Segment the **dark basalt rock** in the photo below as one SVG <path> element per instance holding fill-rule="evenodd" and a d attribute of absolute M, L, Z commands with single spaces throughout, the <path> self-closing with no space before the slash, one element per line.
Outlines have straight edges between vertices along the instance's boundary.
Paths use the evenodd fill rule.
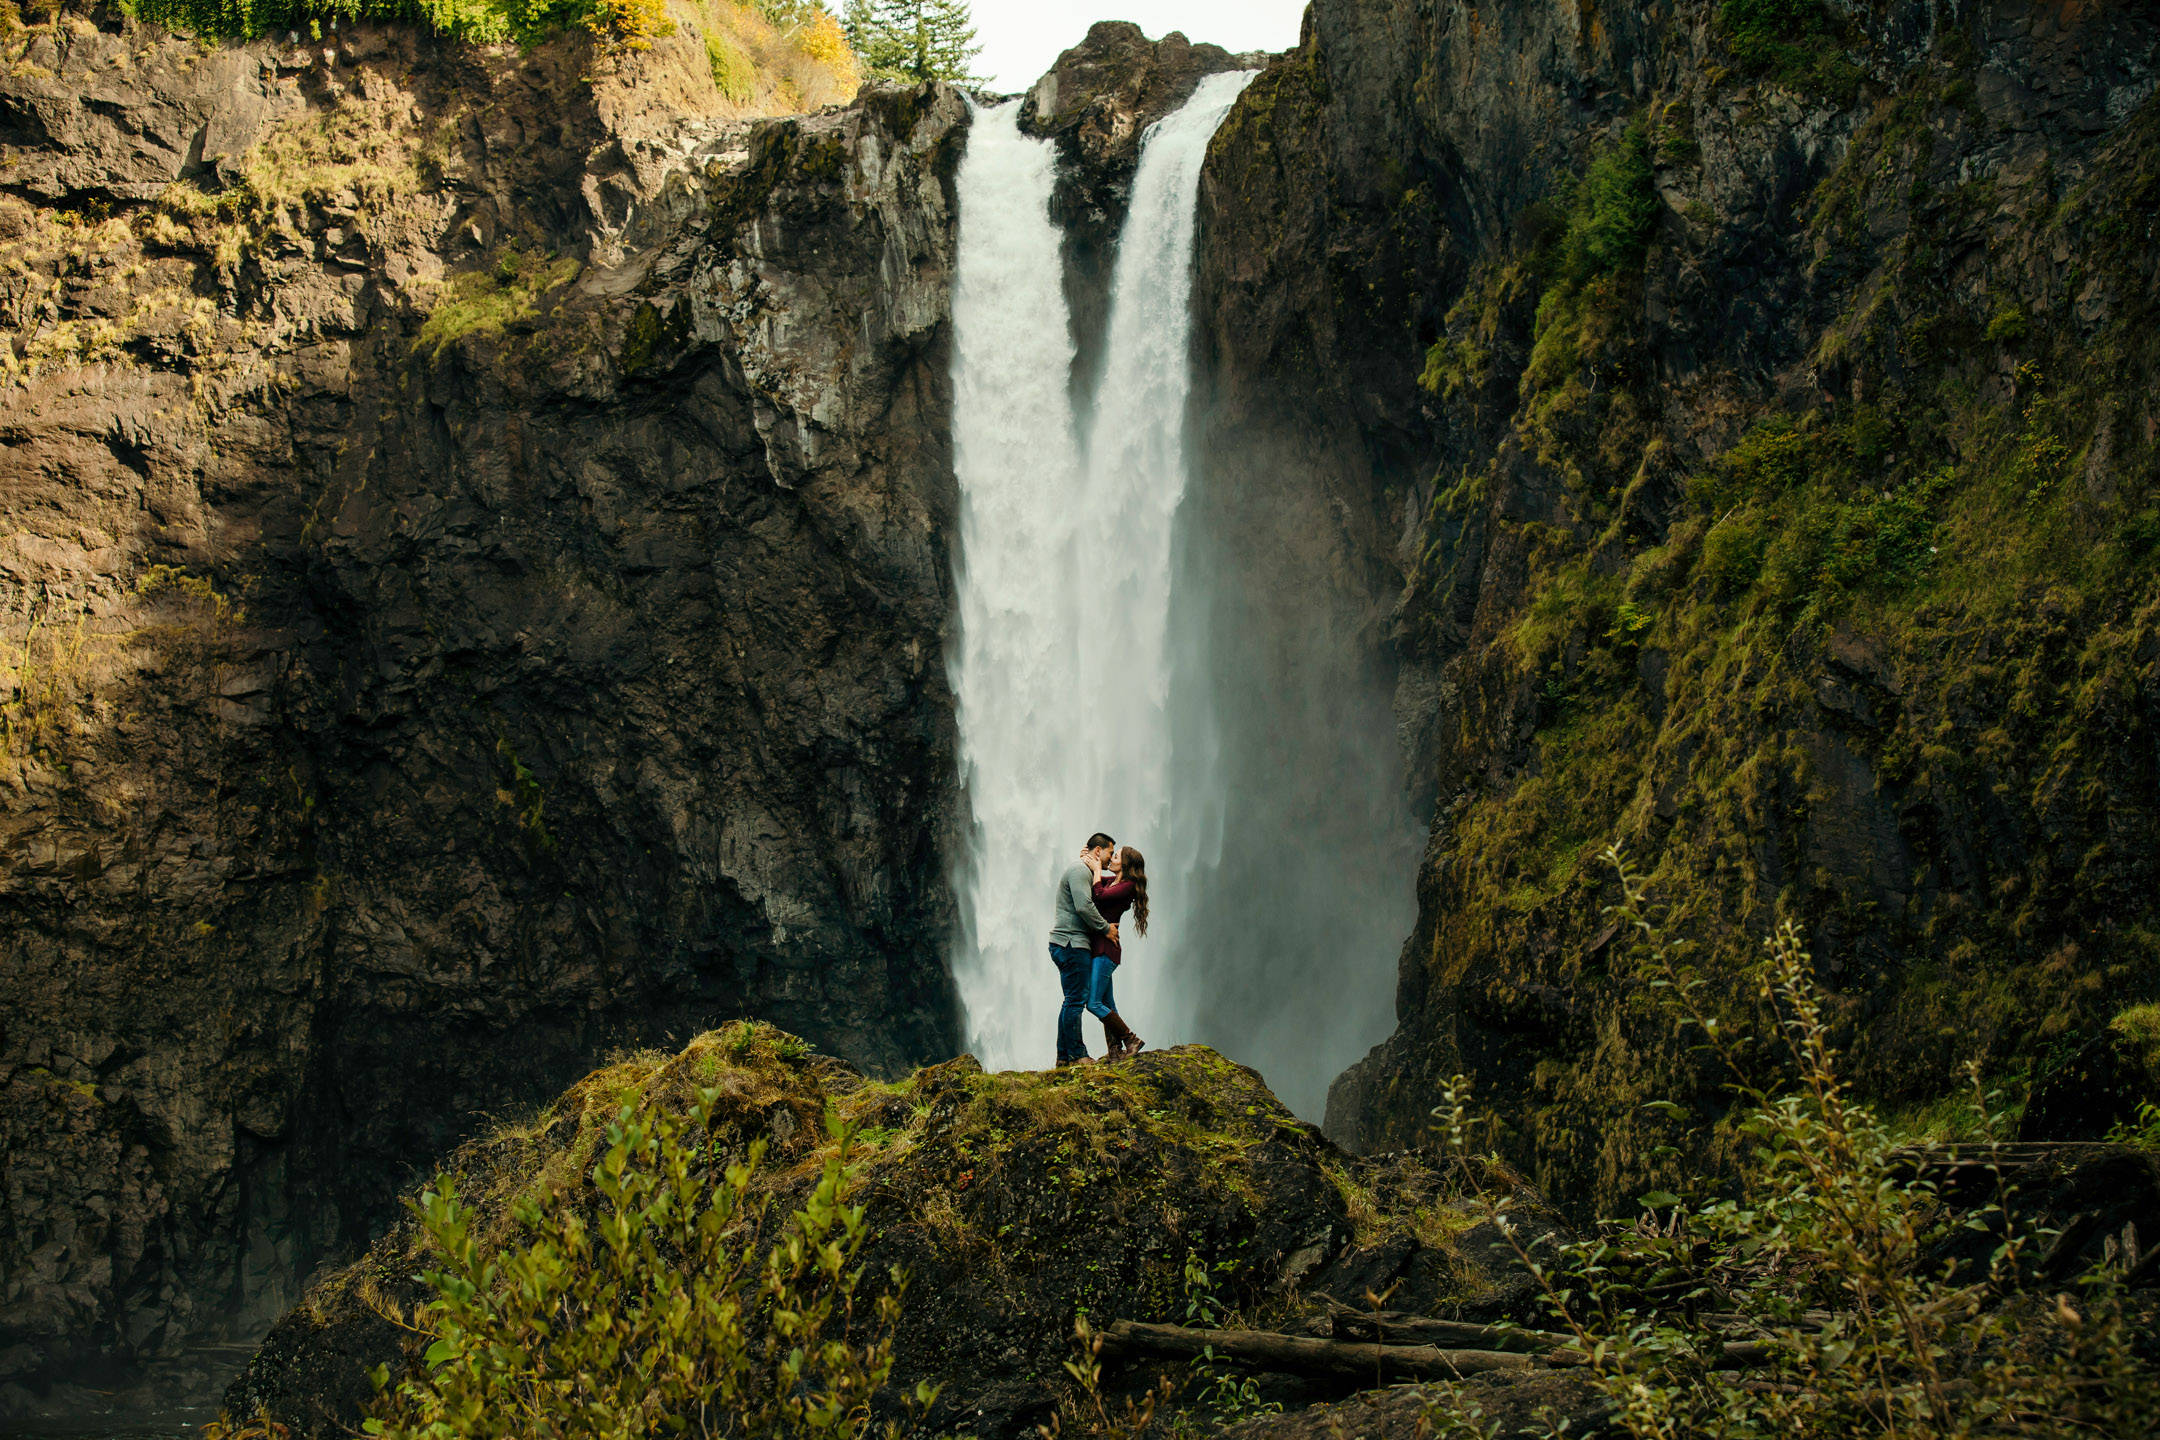
<path fill-rule="evenodd" d="M 574 39 L 522 54 L 438 44 L 407 26 L 351 25 L 325 45 L 197 45 L 117 18 L 106 30 L 69 15 L 31 33 L 1 88 L 0 233 L 25 281 L 0 296 L 9 329 L 0 484 L 0 609 L 11 666 L 0 780 L 0 1160 L 11 1179 L 0 1209 L 0 1413 L 90 1403 L 69 1381 L 125 1392 L 148 1371 L 163 1404 L 218 1383 L 323 1258 L 354 1254 L 392 1222 L 405 1180 L 497 1115 L 537 1105 L 615 1048 L 667 1041 L 744 1013 L 777 1018 L 875 1074 L 899 1073 L 958 1048 L 957 1003 L 942 961 L 953 784 L 951 706 L 938 649 L 949 608 L 946 310 L 964 99 L 948 87 L 870 89 L 852 109 L 753 125 L 695 118 L 717 104 L 695 32 L 603 67 Z M 51 348 L 104 323 L 120 338 L 82 364 Z M 248 181 L 268 140 L 281 166 Z"/>

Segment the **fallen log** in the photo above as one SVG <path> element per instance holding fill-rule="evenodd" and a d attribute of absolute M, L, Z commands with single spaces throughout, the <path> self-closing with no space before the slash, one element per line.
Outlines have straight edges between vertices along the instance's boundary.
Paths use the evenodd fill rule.
<path fill-rule="evenodd" d="M 1398 1312 L 1361 1312 L 1337 1308 L 1332 1315 L 1332 1330 L 1336 1339 L 1398 1345 L 1416 1345 L 1536 1354 L 1550 1351 L 1566 1346 L 1569 1337 L 1541 1332 L 1444 1320 Z"/>
<path fill-rule="evenodd" d="M 1450 1321 L 1395 1312 L 1359 1312 L 1337 1308 L 1331 1318 L 1337 1339 L 1376 1342 L 1386 1345 L 1421 1345 L 1526 1354 L 1542 1358 L 1549 1364 L 1583 1364 L 1580 1353 L 1570 1350 L 1571 1337 L 1553 1333 Z M 1723 1341 L 1723 1364 L 1750 1366 L 1775 1364 L 1788 1350 L 1772 1340 Z"/>
<path fill-rule="evenodd" d="M 1350 1342 L 1261 1331 L 1227 1331 L 1118 1320 L 1103 1335 L 1105 1351 L 1190 1359 L 1211 1352 L 1216 1356 L 1276 1371 L 1421 1379 L 1451 1379 L 1480 1371 L 1532 1369 L 1540 1365 L 1540 1356 L 1484 1350 Z"/>
<path fill-rule="evenodd" d="M 2156 1244 L 2152 1249 L 2148 1250 L 2125 1273 L 2123 1283 L 2126 1289 L 2136 1289 L 2143 1285 L 2160 1281 L 2160 1244 Z"/>

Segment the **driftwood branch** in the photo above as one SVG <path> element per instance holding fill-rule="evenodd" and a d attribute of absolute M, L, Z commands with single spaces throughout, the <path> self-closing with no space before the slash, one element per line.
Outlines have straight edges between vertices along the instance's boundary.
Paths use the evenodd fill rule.
<path fill-rule="evenodd" d="M 1434 1346 L 1361 1343 L 1251 1330 L 1226 1331 L 1118 1320 L 1103 1335 L 1106 1351 L 1190 1359 L 1206 1353 L 1276 1371 L 1420 1379 L 1450 1379 L 1481 1371 L 1530 1369 L 1540 1364 L 1538 1356 L 1477 1349 L 1445 1349 Z"/>

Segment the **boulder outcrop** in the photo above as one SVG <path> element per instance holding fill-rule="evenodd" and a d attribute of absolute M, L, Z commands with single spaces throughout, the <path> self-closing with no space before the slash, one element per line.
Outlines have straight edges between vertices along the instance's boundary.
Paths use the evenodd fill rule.
<path fill-rule="evenodd" d="M 1147 1053 L 1129 1062 L 1042 1073 L 986 1073 L 966 1056 L 884 1086 L 768 1027 L 741 1023 L 698 1038 L 676 1056 L 642 1055 L 588 1077 L 533 1121 L 467 1144 L 445 1166 L 494 1245 L 516 1242 L 506 1210 L 548 1176 L 571 1176 L 568 1203 L 598 1203 L 587 1173 L 606 1123 L 622 1105 L 684 1107 L 698 1090 L 720 1091 L 712 1141 L 728 1155 L 767 1142 L 766 1183 L 783 1206 L 813 1184 L 834 1143 L 827 1116 L 860 1127 L 853 1197 L 865 1206 L 870 1238 L 857 1260 L 873 1278 L 901 1265 L 910 1277 L 896 1337 L 895 1390 L 925 1378 L 944 1387 L 928 1426 L 990 1437 L 1024 1437 L 1049 1417 L 1079 1311 L 1096 1320 L 1185 1321 L 1194 1294 L 1187 1266 L 1207 1268 L 1206 1302 L 1286 1326 L 1326 1317 L 1327 1297 L 1389 1291 L 1392 1303 L 1483 1320 L 1533 1313 L 1532 1283 L 1448 1164 L 1427 1153 L 1352 1159 L 1285 1109 L 1254 1073 L 1199 1045 Z M 227 1413 L 246 1418 L 264 1412 L 304 1436 L 348 1434 L 372 1399 L 371 1366 L 404 1374 L 428 1343 L 408 1326 L 428 1297 L 414 1277 L 430 1264 L 430 1237 L 411 1220 L 389 1231 L 362 1260 L 322 1280 L 276 1328 L 225 1399 Z M 1478 1182 L 1513 1192 L 1520 1245 L 1548 1244 L 1555 1224 L 1536 1196 L 1503 1171 L 1474 1167 Z M 1336 1398 L 1360 1384 L 1283 1381 L 1283 1395 Z M 1142 1366 L 1121 1384 L 1144 1385 L 1153 1372 Z"/>

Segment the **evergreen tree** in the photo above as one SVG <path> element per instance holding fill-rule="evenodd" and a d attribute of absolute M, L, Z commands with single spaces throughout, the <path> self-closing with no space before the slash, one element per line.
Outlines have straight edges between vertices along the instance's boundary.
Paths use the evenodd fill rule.
<path fill-rule="evenodd" d="M 916 81 L 942 80 L 963 84 L 979 83 L 969 64 L 980 51 L 967 0 L 848 0 L 844 23 L 848 39 L 871 73 L 886 78 Z"/>

